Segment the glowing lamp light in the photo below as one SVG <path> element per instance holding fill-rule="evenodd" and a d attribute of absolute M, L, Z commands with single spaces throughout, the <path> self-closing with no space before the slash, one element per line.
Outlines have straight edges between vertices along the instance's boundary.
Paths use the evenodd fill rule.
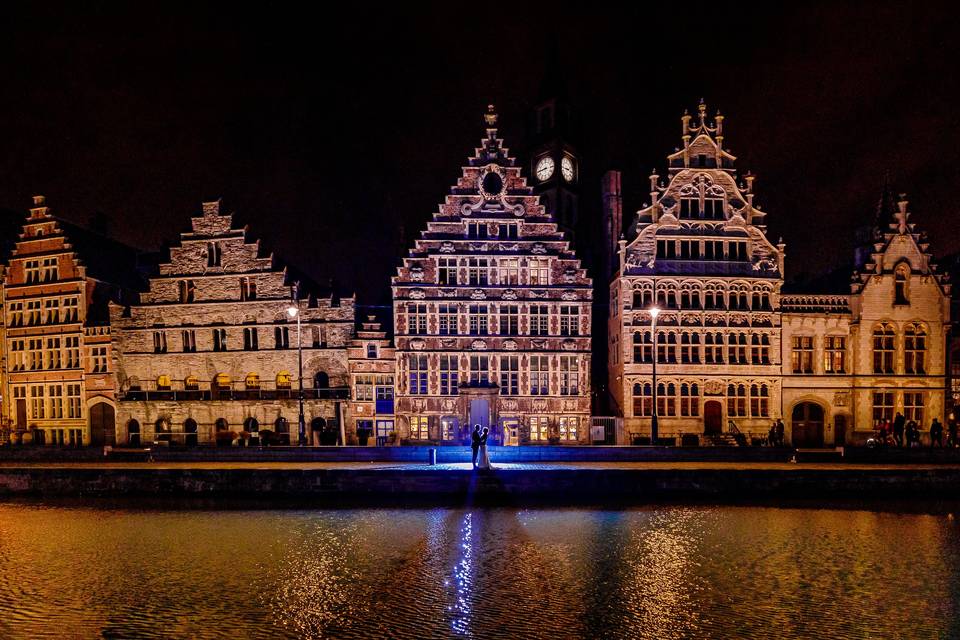
<path fill-rule="evenodd" d="M 651 314 L 652 319 L 656 320 L 656 319 L 659 314 L 661 310 L 657 307 L 653 307 L 649 309 L 650 316 Z"/>
<path fill-rule="evenodd" d="M 298 309 L 293 306 L 289 306 L 286 311 L 291 318 L 296 317 L 298 313 Z"/>

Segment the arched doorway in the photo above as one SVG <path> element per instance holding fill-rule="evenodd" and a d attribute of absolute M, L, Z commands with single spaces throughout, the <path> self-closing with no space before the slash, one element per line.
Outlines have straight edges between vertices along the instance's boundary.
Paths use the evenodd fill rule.
<path fill-rule="evenodd" d="M 801 402 L 794 407 L 791 415 L 792 441 L 793 446 L 799 448 L 809 447 L 814 448 L 824 446 L 824 412 L 821 406 L 812 402 Z"/>
<path fill-rule="evenodd" d="M 127 441 L 130 446 L 140 446 L 140 425 L 138 421 L 132 418 L 127 424 Z"/>
<path fill-rule="evenodd" d="M 290 445 L 290 426 L 288 420 L 282 416 L 277 418 L 274 424 L 274 427 L 278 443 L 282 445 Z"/>
<path fill-rule="evenodd" d="M 714 400 L 709 400 L 704 403 L 703 419 L 704 419 L 704 435 L 721 434 L 723 426 L 722 413 L 722 405 L 720 401 Z"/>
<path fill-rule="evenodd" d="M 186 446 L 196 446 L 198 443 L 198 424 L 193 418 L 187 418 L 184 423 L 184 442 Z"/>
<path fill-rule="evenodd" d="M 91 407 L 89 412 L 90 430 L 90 444 L 93 446 L 102 446 L 115 444 L 116 437 L 115 410 L 111 405 L 105 402 L 100 402 L 95 404 Z"/>

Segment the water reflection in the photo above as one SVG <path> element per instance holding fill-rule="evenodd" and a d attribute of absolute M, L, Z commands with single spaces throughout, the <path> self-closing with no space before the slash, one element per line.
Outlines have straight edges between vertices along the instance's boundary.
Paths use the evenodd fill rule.
<path fill-rule="evenodd" d="M 33 504 L 0 504 L 0 637 L 14 639 L 75 637 L 200 638 L 409 638 L 486 637 L 621 638 L 960 637 L 960 524 L 944 514 L 746 507 L 662 507 L 624 510 L 502 509 L 207 511 L 101 509 Z"/>

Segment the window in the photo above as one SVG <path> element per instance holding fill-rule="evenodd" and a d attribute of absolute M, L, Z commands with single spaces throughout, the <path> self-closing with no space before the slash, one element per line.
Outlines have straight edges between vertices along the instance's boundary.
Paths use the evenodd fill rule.
<path fill-rule="evenodd" d="M 704 292 L 704 308 L 708 310 L 722 309 L 726 308 L 723 291 L 716 289 L 709 285 Z"/>
<path fill-rule="evenodd" d="M 51 385 L 48 389 L 49 407 L 48 418 L 63 418 L 64 413 L 63 398 L 63 385 Z"/>
<path fill-rule="evenodd" d="M 92 373 L 106 373 L 108 370 L 107 346 L 96 346 L 91 348 L 91 369 Z"/>
<path fill-rule="evenodd" d="M 458 335 L 458 306 L 455 304 L 439 304 L 439 335 Z"/>
<path fill-rule="evenodd" d="M 247 327 L 243 329 L 244 343 L 244 350 L 249 351 L 258 350 L 258 331 L 256 327 Z"/>
<path fill-rule="evenodd" d="M 245 380 L 245 386 L 247 390 L 260 390 L 260 378 L 258 374 L 251 372 L 246 375 Z"/>
<path fill-rule="evenodd" d="M 700 294 L 698 290 L 687 288 L 682 288 L 680 294 L 680 300 L 681 308 L 686 309 L 700 309 L 701 305 Z"/>
<path fill-rule="evenodd" d="M 680 386 L 680 415 L 686 417 L 695 416 L 699 416 L 699 389 L 697 383 L 682 383 Z"/>
<path fill-rule="evenodd" d="M 407 304 L 408 326 L 408 333 L 412 335 L 425 335 L 427 332 L 427 308 L 426 304 Z"/>
<path fill-rule="evenodd" d="M 25 262 L 24 270 L 26 283 L 30 284 L 40 282 L 40 274 L 41 272 L 39 260 L 29 260 Z"/>
<path fill-rule="evenodd" d="M 560 336 L 575 336 L 579 335 L 579 307 L 574 305 L 560 305 Z"/>
<path fill-rule="evenodd" d="M 61 366 L 61 338 L 47 338 L 46 343 L 45 356 L 46 360 L 45 365 L 45 369 L 59 369 Z"/>
<path fill-rule="evenodd" d="M 428 422 L 427 416 L 410 416 L 410 438 L 416 440 L 427 440 L 429 437 Z"/>
<path fill-rule="evenodd" d="M 578 356 L 560 356 L 560 394 L 570 396 L 579 395 L 579 377 Z"/>
<path fill-rule="evenodd" d="M 733 333 L 728 336 L 728 362 L 731 364 L 747 364 L 747 338 L 745 333 Z"/>
<path fill-rule="evenodd" d="M 488 335 L 488 305 L 469 305 L 469 331 L 470 335 Z"/>
<path fill-rule="evenodd" d="M 183 352 L 196 352 L 196 341 L 195 330 L 182 330 L 182 342 Z"/>
<path fill-rule="evenodd" d="M 282 371 L 277 374 L 276 379 L 276 386 L 278 390 L 288 390 L 291 388 L 291 384 L 292 378 L 290 373 L 286 371 Z"/>
<path fill-rule="evenodd" d="M 504 335 L 515 336 L 519 334 L 519 305 L 503 304 L 499 308 L 499 334 Z"/>
<path fill-rule="evenodd" d="M 375 388 L 376 400 L 380 401 L 387 400 L 393 400 L 394 396 L 394 379 L 392 375 L 379 375 L 375 377 Z"/>
<path fill-rule="evenodd" d="M 80 336 L 69 336 L 65 338 L 66 356 L 65 368 L 80 368 Z M 105 357 L 106 347 L 103 347 Z M 106 366 L 104 363 L 104 370 L 106 370 Z"/>
<path fill-rule="evenodd" d="M 544 416 L 530 416 L 530 437 L 531 441 L 546 441 L 549 436 L 549 429 L 548 418 Z"/>
<path fill-rule="evenodd" d="M 889 421 L 893 419 L 894 411 L 894 395 L 892 391 L 875 391 L 873 394 L 873 419 L 875 424 L 881 421 Z"/>
<path fill-rule="evenodd" d="M 26 369 L 26 360 L 25 341 L 20 339 L 10 341 L 11 361 L 11 371 L 22 371 Z"/>
<path fill-rule="evenodd" d="M 634 332 L 633 337 L 633 362 L 638 363 L 652 363 L 652 334 L 649 330 L 643 332 Z"/>
<path fill-rule="evenodd" d="M 548 305 L 530 304 L 530 336 L 545 336 L 549 334 L 549 309 Z"/>
<path fill-rule="evenodd" d="M 314 348 L 318 348 L 325 347 L 327 342 L 327 334 L 326 327 L 313 325 L 315 326 L 311 326 L 312 343 Z"/>
<path fill-rule="evenodd" d="M 792 341 L 793 347 L 791 357 L 792 369 L 793 373 L 813 373 L 813 336 L 793 336 Z"/>
<path fill-rule="evenodd" d="M 873 334 L 873 373 L 881 373 L 890 374 L 894 373 L 894 346 L 895 334 L 892 325 L 885 323 L 875 327 Z"/>
<path fill-rule="evenodd" d="M 438 261 L 438 283 L 442 285 L 456 286 L 458 284 L 457 273 L 457 258 L 440 258 Z"/>
<path fill-rule="evenodd" d="M 528 264 L 528 283 L 533 286 L 544 286 L 549 285 L 549 261 L 546 259 L 529 258 L 527 262 Z"/>
<path fill-rule="evenodd" d="M 458 377 L 459 371 L 459 363 L 458 356 L 445 354 L 440 356 L 440 395 L 457 395 L 458 391 L 459 381 Z"/>
<path fill-rule="evenodd" d="M 46 318 L 45 322 L 48 324 L 58 324 L 60 321 L 59 299 L 50 299 L 45 301 L 45 312 Z"/>
<path fill-rule="evenodd" d="M 748 259 L 748 246 L 746 242 L 728 242 L 728 254 L 727 259 L 733 261 L 744 261 Z M 746 293 L 741 301 L 745 305 L 741 308 L 746 308 Z"/>
<path fill-rule="evenodd" d="M 894 301 L 894 305 L 909 305 L 908 292 L 908 276 L 909 270 L 906 265 L 901 265 L 897 267 L 894 278 L 894 286 L 895 290 Z"/>
<path fill-rule="evenodd" d="M 484 258 L 470 258 L 468 261 L 468 284 L 475 286 L 486 286 L 489 282 L 489 260 Z"/>
<path fill-rule="evenodd" d="M 284 349 L 289 348 L 289 329 L 285 326 L 276 326 L 274 332 L 275 336 L 275 349 Z"/>
<path fill-rule="evenodd" d="M 51 282 L 59 279 L 58 258 L 52 257 L 44 258 L 42 262 L 42 281 L 47 282 Z"/>
<path fill-rule="evenodd" d="M 657 337 L 658 342 L 657 349 L 657 363 L 676 363 L 676 352 L 677 348 L 676 341 L 676 333 L 658 332 Z"/>
<path fill-rule="evenodd" d="M 516 223 L 499 223 L 499 240 L 516 240 L 519 236 L 519 225 Z"/>
<path fill-rule="evenodd" d="M 701 217 L 700 202 L 699 197 L 684 197 L 680 199 L 680 219 L 693 219 Z"/>
<path fill-rule="evenodd" d="M 658 416 L 675 417 L 677 409 L 676 404 L 676 396 L 677 392 L 675 383 L 659 383 L 657 387 L 658 392 L 657 405 Z"/>
<path fill-rule="evenodd" d="M 194 302 L 195 292 L 195 283 L 191 280 L 182 280 L 178 282 L 178 291 L 180 303 L 190 303 Z"/>
<path fill-rule="evenodd" d="M 378 359 L 378 346 L 374 343 L 368 343 L 366 346 L 366 357 L 369 359 Z"/>
<path fill-rule="evenodd" d="M 922 427 L 923 423 L 924 396 L 923 392 L 915 391 L 905 391 L 903 395 L 904 403 L 904 416 L 907 421 L 914 420 Z"/>
<path fill-rule="evenodd" d="M 723 364 L 723 347 L 724 341 L 722 333 L 705 333 L 705 364 Z"/>
<path fill-rule="evenodd" d="M 33 371 L 42 369 L 43 365 L 42 355 L 43 351 L 42 344 L 42 340 L 38 338 L 32 338 L 28 340 L 28 351 L 29 369 Z"/>
<path fill-rule="evenodd" d="M 472 355 L 470 358 L 470 383 L 484 385 L 489 384 L 489 356 Z"/>
<path fill-rule="evenodd" d="M 171 381 L 168 375 L 159 375 L 156 382 L 156 387 L 158 391 L 169 391 L 171 388 Z"/>
<path fill-rule="evenodd" d="M 427 365 L 427 355 L 410 354 L 408 357 L 409 380 L 410 394 L 415 395 L 424 395 L 428 394 L 427 377 L 428 370 Z"/>
<path fill-rule="evenodd" d="M 221 266 L 221 247 L 219 243 L 215 242 L 208 242 L 207 247 L 207 267 Z"/>
<path fill-rule="evenodd" d="M 40 385 L 35 385 L 30 387 L 30 396 L 31 418 L 34 419 L 44 419 L 46 411 L 45 411 L 44 388 Z"/>
<path fill-rule="evenodd" d="M 10 315 L 9 326 L 18 327 L 23 325 L 23 302 L 14 302 L 10 304 Z"/>
<path fill-rule="evenodd" d="M 213 329 L 212 333 L 213 341 L 213 351 L 227 351 L 227 334 L 225 329 L 219 328 L 221 329 Z"/>
<path fill-rule="evenodd" d="M 549 392 L 549 360 L 548 356 L 539 356 L 535 355 L 530 357 L 530 395 L 547 395 Z"/>
<path fill-rule="evenodd" d="M 766 365 L 770 364 L 769 352 L 770 348 L 770 338 L 768 333 L 758 334 L 754 333 L 751 337 L 751 362 L 755 365 Z"/>
<path fill-rule="evenodd" d="M 651 307 L 653 304 L 653 296 L 652 289 L 647 288 L 633 290 L 633 294 L 632 307 L 635 309 L 645 309 Z"/>
<path fill-rule="evenodd" d="M 576 441 L 578 438 L 578 417 L 574 416 L 561 416 L 559 419 L 559 436 L 561 441 Z"/>
<path fill-rule="evenodd" d="M 499 262 L 500 285 L 520 285 L 519 266 L 519 260 L 516 258 L 510 258 L 508 259 L 501 259 Z"/>
<path fill-rule="evenodd" d="M 188 391 L 195 391 L 199 390 L 199 379 L 194 375 L 188 375 L 184 380 L 184 389 Z"/>
<path fill-rule="evenodd" d="M 514 396 L 519 394 L 519 358 L 516 356 L 500 356 L 500 394 Z"/>
<path fill-rule="evenodd" d="M 845 357 L 846 353 L 845 346 L 845 337 L 841 336 L 826 336 L 824 339 L 824 369 L 825 373 L 845 373 Z"/>
<path fill-rule="evenodd" d="M 488 239 L 488 225 L 486 222 L 476 221 L 467 222 L 467 237 L 473 239 Z"/>
<path fill-rule="evenodd" d="M 66 384 L 67 400 L 68 418 L 82 418 L 81 392 L 81 388 L 80 384 Z"/>
<path fill-rule="evenodd" d="M 724 220 L 723 202 L 723 198 L 704 198 L 703 205 L 703 212 L 701 217 L 705 219 L 716 220 Z M 702 163 L 700 166 L 704 166 Z"/>
<path fill-rule="evenodd" d="M 27 302 L 27 310 L 28 316 L 27 325 L 34 326 L 41 324 L 41 302 L 37 300 Z"/>
<path fill-rule="evenodd" d="M 728 384 L 728 405 L 727 412 L 729 417 L 744 417 L 747 415 L 746 410 L 746 387 L 742 384 L 737 385 L 733 384 Z"/>
<path fill-rule="evenodd" d="M 257 295 L 256 288 L 256 281 L 254 278 L 244 277 L 240 279 L 240 300 L 242 301 L 255 300 Z"/>
<path fill-rule="evenodd" d="M 677 241 L 672 239 L 668 240 L 657 240 L 656 247 L 656 254 L 657 258 L 669 259 L 673 259 L 677 258 Z"/>
<path fill-rule="evenodd" d="M 768 387 L 763 384 L 752 384 L 750 390 L 750 412 L 752 417 L 769 417 L 769 396 Z"/>
<path fill-rule="evenodd" d="M 154 353 L 167 353 L 167 344 L 165 332 L 161 331 L 153 331 L 153 339 Z"/>
<path fill-rule="evenodd" d="M 652 415 L 652 384 L 648 382 L 646 383 L 635 383 L 633 386 L 633 393 L 632 397 L 633 405 L 633 415 L 636 417 L 644 417 Z"/>
<path fill-rule="evenodd" d="M 373 401 L 374 397 L 374 379 L 373 375 L 367 374 L 362 375 L 357 375 L 355 379 L 355 400 L 360 401 Z"/>
<path fill-rule="evenodd" d="M 925 374 L 925 359 L 926 337 L 925 329 L 922 325 L 915 323 L 908 323 L 905 329 L 904 342 L 904 355 L 905 373 L 910 374 Z"/>

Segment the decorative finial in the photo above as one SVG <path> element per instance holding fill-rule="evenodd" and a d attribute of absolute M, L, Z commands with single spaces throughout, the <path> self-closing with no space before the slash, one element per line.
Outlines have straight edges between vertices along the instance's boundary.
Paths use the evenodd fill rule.
<path fill-rule="evenodd" d="M 43 206 L 45 203 L 45 196 L 41 195 L 34 195 L 32 199 L 35 206 Z"/>
<path fill-rule="evenodd" d="M 495 110 L 495 106 L 493 104 L 489 104 L 487 108 L 487 112 L 484 116 L 484 119 L 488 127 L 493 127 L 497 125 L 498 116 Z"/>

